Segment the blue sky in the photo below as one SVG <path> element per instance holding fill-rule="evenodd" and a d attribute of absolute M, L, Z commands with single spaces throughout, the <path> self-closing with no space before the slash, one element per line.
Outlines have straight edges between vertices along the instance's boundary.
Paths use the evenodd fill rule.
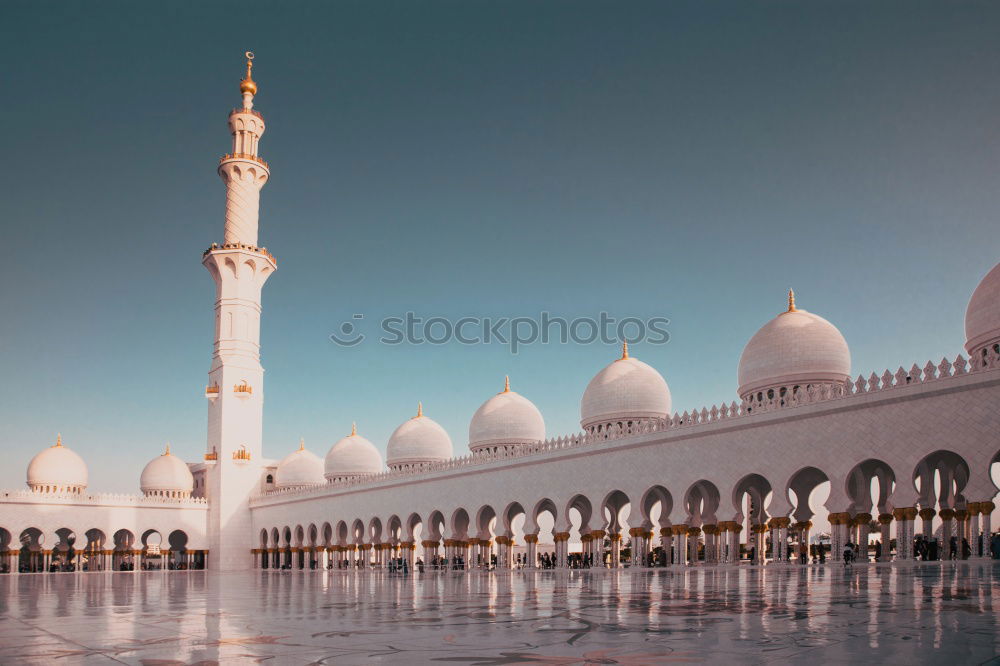
<path fill-rule="evenodd" d="M 464 451 L 471 413 L 511 376 L 513 387 L 540 406 L 551 436 L 576 431 L 583 387 L 619 351 L 611 345 L 533 345 L 513 356 L 504 345 L 335 346 L 327 336 L 358 312 L 370 335 L 384 316 L 560 316 L 669 317 L 668 345 L 634 345 L 632 352 L 664 373 L 679 411 L 734 399 L 739 354 L 752 333 L 783 308 L 788 287 L 795 287 L 799 305 L 836 323 L 851 345 L 855 375 L 962 352 L 964 307 L 977 282 L 1000 258 L 996 233 L 1000 48 L 995 32 L 1000 7 L 991 3 L 454 2 L 223 3 L 6 3 L 0 33 L 4 173 L 0 212 L 6 247 L 2 279 L 0 435 L 5 451 L 0 486 L 22 487 L 29 457 L 61 434 L 89 462 L 92 490 L 136 491 L 141 466 L 170 440 L 176 453 L 195 460 L 204 452 L 206 406 L 203 392 L 212 346 L 214 290 L 200 252 L 222 237 L 224 189 L 214 165 L 229 146 L 226 111 L 237 104 L 243 50 L 256 51 L 257 106 L 269 121 L 260 152 L 273 168 L 262 198 L 260 241 L 278 257 L 279 270 L 265 288 L 262 347 L 266 376 L 265 451 L 276 458 L 294 449 L 300 437 L 320 456 L 356 422 L 379 448 L 420 401 Z"/>

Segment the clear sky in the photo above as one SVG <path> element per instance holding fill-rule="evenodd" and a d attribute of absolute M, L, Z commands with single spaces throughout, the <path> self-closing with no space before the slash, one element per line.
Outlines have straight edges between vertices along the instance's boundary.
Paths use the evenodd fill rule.
<path fill-rule="evenodd" d="M 1000 258 L 997 234 L 1000 86 L 999 4 L 982 2 L 486 2 L 224 3 L 5 2 L 0 17 L 0 144 L 3 160 L 0 220 L 3 232 L 0 413 L 1 487 L 23 487 L 26 463 L 58 433 L 88 461 L 93 491 L 137 491 L 139 471 L 168 442 L 189 461 L 204 453 L 206 410 L 203 392 L 212 348 L 214 286 L 199 259 L 210 243 L 222 240 L 224 189 L 214 167 L 229 145 L 226 112 L 238 103 L 244 50 L 255 50 L 256 106 L 269 122 L 260 150 L 273 172 L 262 196 L 260 240 L 278 257 L 279 270 L 265 288 L 261 347 L 266 374 L 265 451 L 276 459 L 295 449 L 300 437 L 320 456 L 356 422 L 379 448 L 420 401 L 464 452 L 469 418 L 480 403 L 502 388 L 504 375 L 543 411 L 550 436 L 578 430 L 580 396 L 590 377 L 619 354 L 613 345 L 532 345 L 513 356 L 505 345 L 385 346 L 374 340 L 379 319 L 412 311 L 421 316 L 626 316 L 670 318 L 668 345 L 634 344 L 632 352 L 665 374 L 678 412 L 734 399 L 739 352 L 755 331 L 784 307 L 787 287 L 795 287 L 799 305 L 836 323 L 851 346 L 855 375 L 962 352 L 964 307 L 977 282 Z M 357 313 L 369 340 L 351 349 L 333 345 L 328 337 Z"/>

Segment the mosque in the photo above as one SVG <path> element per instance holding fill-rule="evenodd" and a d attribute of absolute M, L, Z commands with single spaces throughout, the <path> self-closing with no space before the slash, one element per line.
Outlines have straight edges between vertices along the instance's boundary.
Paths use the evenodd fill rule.
<path fill-rule="evenodd" d="M 185 462 L 166 449 L 143 468 L 136 496 L 91 492 L 85 460 L 59 437 L 27 464 L 27 489 L 0 490 L 0 570 L 10 574 L 46 571 L 240 570 L 286 568 L 385 567 L 388 561 L 460 557 L 471 566 L 495 559 L 496 567 L 537 566 L 540 543 L 556 567 L 567 567 L 571 550 L 613 567 L 649 565 L 655 548 L 662 566 L 737 565 L 748 555 L 754 564 L 785 564 L 810 537 L 816 511 L 831 524 L 831 552 L 878 537 L 878 560 L 914 560 L 916 535 L 967 541 L 972 559 L 988 557 L 996 485 L 990 473 L 1000 457 L 1000 264 L 974 289 L 967 308 L 965 355 L 853 377 L 848 344 L 832 322 L 796 306 L 794 297 L 747 342 L 738 366 L 738 396 L 700 410 L 672 414 L 670 389 L 659 371 L 628 354 L 627 348 L 593 377 L 581 396 L 581 433 L 548 437 L 540 410 L 508 385 L 485 401 L 470 420 L 467 452 L 456 455 L 451 436 L 420 407 L 391 434 L 384 462 L 378 448 L 353 429 L 321 457 L 302 446 L 277 461 L 264 456 L 262 437 L 264 382 L 259 356 L 262 287 L 277 268 L 276 258 L 258 243 L 258 200 L 271 171 L 258 152 L 266 121 L 253 105 L 257 89 L 248 52 L 241 104 L 227 116 L 233 147 L 220 161 L 217 170 L 227 189 L 223 240 L 204 251 L 202 261 L 215 283 L 215 343 L 205 391 L 209 421 L 204 460 Z M 823 483 L 830 491 L 821 507 L 809 497 Z"/>

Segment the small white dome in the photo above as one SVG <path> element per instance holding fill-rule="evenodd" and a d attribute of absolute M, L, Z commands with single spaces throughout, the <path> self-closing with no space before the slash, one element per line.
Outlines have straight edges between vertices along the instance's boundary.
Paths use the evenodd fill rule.
<path fill-rule="evenodd" d="M 492 397 L 482 404 L 472 417 L 469 428 L 469 448 L 474 451 L 497 446 L 513 446 L 538 442 L 545 438 L 545 424 L 541 413 L 533 403 L 510 389 L 508 379 L 504 391 Z"/>
<path fill-rule="evenodd" d="M 423 415 L 422 406 L 418 406 L 418 414 L 403 423 L 391 434 L 387 446 L 387 463 L 390 468 L 405 465 L 415 465 L 446 460 L 453 456 L 453 447 L 449 435 L 438 423 Z"/>
<path fill-rule="evenodd" d="M 965 320 L 966 342 L 966 349 L 969 354 L 975 355 L 985 348 L 1000 341 L 1000 263 L 983 278 L 973 293 L 967 307 Z"/>
<path fill-rule="evenodd" d="M 45 449 L 32 458 L 27 469 L 27 485 L 33 490 L 45 492 L 82 492 L 88 485 L 88 469 L 83 459 L 76 453 L 63 445 L 59 436 L 55 445 Z"/>
<path fill-rule="evenodd" d="M 324 466 L 324 475 L 327 480 L 332 481 L 338 479 L 376 474 L 382 471 L 382 457 L 375 445 L 365 438 L 358 435 L 354 426 L 351 434 L 335 443 L 326 454 Z"/>
<path fill-rule="evenodd" d="M 325 483 L 324 472 L 324 461 L 304 447 L 304 442 L 302 442 L 299 449 L 285 457 L 278 465 L 275 472 L 274 483 L 277 488 L 283 488 L 316 485 Z"/>
<path fill-rule="evenodd" d="M 789 292 L 789 310 L 780 314 L 763 326 L 748 342 L 741 355 L 738 371 L 739 395 L 743 398 L 757 391 L 806 384 L 841 383 L 850 380 L 851 366 L 850 352 L 845 339 L 834 325 L 820 316 L 795 308 L 794 294 Z"/>
<path fill-rule="evenodd" d="M 671 409 L 671 396 L 668 385 L 661 375 L 649 365 L 629 356 L 626 343 L 623 347 L 622 357 L 604 368 L 588 384 L 581 402 L 581 424 L 584 429 L 604 423 L 625 420 L 636 420 L 667 417 Z"/>
<path fill-rule="evenodd" d="M 187 464 L 178 457 L 170 453 L 169 445 L 164 453 L 147 463 L 140 476 L 140 490 L 147 495 L 158 495 L 189 496 L 193 490 L 194 484 L 193 476 Z"/>

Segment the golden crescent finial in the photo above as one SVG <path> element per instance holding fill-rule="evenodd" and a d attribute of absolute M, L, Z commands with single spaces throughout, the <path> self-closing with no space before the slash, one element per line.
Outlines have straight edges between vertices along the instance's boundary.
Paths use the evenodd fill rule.
<path fill-rule="evenodd" d="M 357 431 L 356 422 L 352 422 L 352 430 L 350 436 L 355 436 L 357 435 Z"/>
<path fill-rule="evenodd" d="M 168 441 L 165 446 L 165 450 L 163 455 L 170 455 L 170 444 Z"/>
<path fill-rule="evenodd" d="M 303 451 L 304 449 L 304 438 L 300 438 L 300 444 L 299 451 Z"/>
<path fill-rule="evenodd" d="M 510 392 L 510 384 L 509 375 L 505 375 L 505 380 L 504 393 Z"/>
<path fill-rule="evenodd" d="M 62 447 L 61 434 L 62 433 L 57 433 L 57 441 L 55 445 L 55 447 Z"/>
<path fill-rule="evenodd" d="M 796 312 L 797 310 L 795 302 L 795 297 L 793 289 L 790 288 L 788 294 L 788 308 L 787 312 Z"/>
<path fill-rule="evenodd" d="M 254 96 L 257 92 L 257 85 L 252 79 L 251 73 L 253 64 L 254 55 L 252 51 L 246 51 L 245 55 L 247 59 L 246 64 L 247 65 L 245 78 L 241 81 L 241 85 L 240 87 L 241 93 L 248 93 Z"/>
<path fill-rule="evenodd" d="M 621 360 L 624 360 L 629 358 L 628 344 L 627 341 L 623 343 Z"/>
<path fill-rule="evenodd" d="M 417 411 L 416 418 L 423 417 L 422 402 L 418 402 L 418 409 Z"/>

